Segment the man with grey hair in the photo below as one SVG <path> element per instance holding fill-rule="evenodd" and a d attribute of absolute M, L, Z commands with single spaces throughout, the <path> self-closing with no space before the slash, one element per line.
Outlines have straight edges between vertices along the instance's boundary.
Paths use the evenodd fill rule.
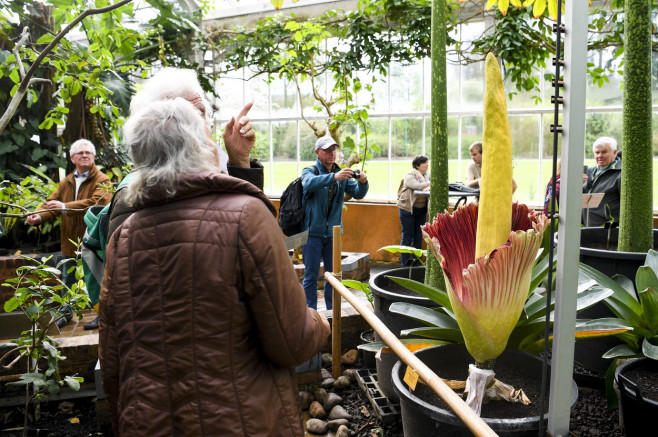
<path fill-rule="evenodd" d="M 70 150 L 70 158 L 75 166 L 74 172 L 67 175 L 59 184 L 55 192 L 49 196 L 46 202 L 38 208 L 36 213 L 27 217 L 27 224 L 36 225 L 52 220 L 61 215 L 62 219 L 60 228 L 61 246 L 61 253 L 64 258 L 75 258 L 76 245 L 72 242 L 82 241 L 86 227 L 84 220 L 84 215 L 87 209 L 94 205 L 105 205 L 110 201 L 111 195 L 106 189 L 105 184 L 109 184 L 109 178 L 98 169 L 94 162 L 96 154 L 96 150 L 92 142 L 85 139 L 79 139 L 72 144 Z M 62 280 L 67 286 L 71 287 L 75 281 L 75 272 L 66 273 L 73 263 L 66 263 L 62 268 Z M 69 309 L 57 322 L 58 327 L 62 327 L 73 317 Z"/>
<path fill-rule="evenodd" d="M 588 167 L 583 177 L 583 193 L 604 193 L 604 197 L 597 208 L 582 209 L 582 223 L 591 227 L 601 226 L 608 222 L 619 222 L 621 183 L 621 161 L 617 156 L 617 141 L 611 137 L 600 137 L 593 144 L 593 152 L 597 167 Z"/>

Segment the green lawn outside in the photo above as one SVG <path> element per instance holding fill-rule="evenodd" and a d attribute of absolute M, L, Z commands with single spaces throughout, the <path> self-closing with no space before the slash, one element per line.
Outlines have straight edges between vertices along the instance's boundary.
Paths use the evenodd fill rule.
<path fill-rule="evenodd" d="M 370 188 L 366 199 L 376 201 L 395 201 L 400 181 L 411 168 L 411 160 L 398 160 L 390 162 L 386 160 L 371 160 L 366 163 L 365 170 L 369 177 Z M 514 177 L 519 187 L 514 195 L 514 200 L 519 201 L 532 205 L 542 205 L 546 186 L 551 175 L 551 160 L 543 160 L 541 164 L 541 178 L 538 160 L 514 160 Z M 304 167 L 314 164 L 311 162 L 301 162 L 298 171 L 297 162 L 273 162 L 274 173 L 273 184 L 270 180 L 271 168 L 269 162 L 264 162 L 265 170 L 265 192 L 274 197 L 278 197 L 288 184 L 292 180 L 299 175 Z M 449 160 L 449 182 L 465 181 L 466 175 L 466 169 L 471 160 L 462 160 L 460 174 L 457 160 Z M 658 183 L 658 160 L 654 159 L 653 180 L 653 187 Z M 658 191 L 654 188 L 653 197 L 654 209 L 658 209 Z M 595 165 L 593 160 L 587 160 L 586 164 Z"/>

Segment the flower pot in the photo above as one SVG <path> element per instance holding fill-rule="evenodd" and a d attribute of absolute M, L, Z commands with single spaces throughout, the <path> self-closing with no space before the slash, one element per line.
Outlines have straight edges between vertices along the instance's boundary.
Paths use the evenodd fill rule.
<path fill-rule="evenodd" d="M 581 262 L 594 268 L 611 277 L 616 274 L 620 274 L 626 276 L 634 282 L 638 268 L 645 264 L 646 252 L 639 253 L 635 252 L 620 252 L 616 250 L 618 241 L 619 228 L 614 228 L 609 230 L 602 227 L 581 228 L 580 257 Z M 658 229 L 653 229 L 654 249 L 658 249 Z M 609 247 L 608 244 L 608 235 L 609 237 Z"/>
<path fill-rule="evenodd" d="M 615 372 L 615 381 L 619 389 L 620 406 L 619 411 L 621 424 L 626 437 L 647 436 L 648 425 L 658 413 L 658 361 L 647 358 L 641 358 L 636 360 L 629 361 L 619 366 Z"/>
<path fill-rule="evenodd" d="M 385 346 L 379 353 L 376 358 L 376 367 L 378 384 L 381 391 L 387 398 L 394 401 L 398 401 L 398 396 L 393 389 L 392 376 L 392 370 L 394 366 L 399 360 L 398 355 L 391 349 Z"/>
<path fill-rule="evenodd" d="M 537 437 L 540 422 L 539 407 L 539 397 L 542 372 L 542 361 L 536 356 L 516 350 L 507 350 L 496 359 L 494 369 L 497 377 L 502 381 L 524 390 L 532 402 L 529 406 L 501 401 L 492 401 L 483 405 L 481 416 L 487 425 L 500 436 L 517 437 L 528 436 Z M 400 399 L 401 413 L 405 437 L 423 437 L 429 435 L 464 436 L 472 436 L 471 432 L 464 424 L 438 397 L 429 387 L 419 383 L 412 392 L 403 380 L 407 365 L 398 360 L 393 369 L 393 386 Z M 464 345 L 456 344 L 425 348 L 414 354 L 441 377 L 447 379 L 466 380 L 468 371 L 468 365 L 473 362 Z M 571 380 L 572 389 L 571 408 L 575 405 L 578 394 L 577 384 Z M 542 405 L 548 409 L 547 397 Z M 544 417 L 546 427 L 547 414 Z"/>
<path fill-rule="evenodd" d="M 389 307 L 395 302 L 404 302 L 429 307 L 437 307 L 436 303 L 425 297 L 402 286 L 397 284 L 388 278 L 387 276 L 408 278 L 416 281 L 423 282 L 425 277 L 425 267 L 416 267 L 408 268 L 404 267 L 380 272 L 370 279 L 370 288 L 373 295 L 374 309 L 375 314 L 387 327 L 395 335 L 399 338 L 401 330 L 424 326 L 410 318 L 389 311 Z M 376 336 L 377 341 L 381 340 L 377 334 Z"/>

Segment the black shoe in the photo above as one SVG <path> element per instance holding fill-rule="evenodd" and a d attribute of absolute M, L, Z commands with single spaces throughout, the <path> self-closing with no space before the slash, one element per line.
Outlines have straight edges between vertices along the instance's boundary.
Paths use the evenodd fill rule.
<path fill-rule="evenodd" d="M 91 330 L 98 329 L 99 327 L 99 319 L 97 315 L 93 320 L 85 324 L 83 327 L 84 330 Z"/>
<path fill-rule="evenodd" d="M 56 322 L 57 327 L 61 330 L 62 328 L 66 326 L 73 316 L 72 312 L 67 312 L 69 313 L 65 313 L 63 317 L 59 318 Z"/>

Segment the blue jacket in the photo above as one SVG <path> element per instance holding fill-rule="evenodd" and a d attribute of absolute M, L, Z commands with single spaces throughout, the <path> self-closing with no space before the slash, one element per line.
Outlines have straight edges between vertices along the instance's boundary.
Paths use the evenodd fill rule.
<path fill-rule="evenodd" d="M 304 197 L 307 193 L 311 196 L 306 203 L 302 231 L 309 229 L 309 235 L 319 237 L 332 237 L 333 233 L 332 227 L 338 225 L 342 226 L 342 212 L 345 191 L 354 199 L 363 199 L 368 192 L 369 184 L 362 184 L 354 179 L 334 181 L 334 173 L 341 170 L 335 163 L 330 173 L 317 159 L 315 165 L 320 173 L 316 176 L 312 167 L 305 168 L 302 172 L 302 181 Z M 336 184 L 338 188 L 332 202 L 331 211 L 327 215 L 328 205 L 329 189 L 332 184 Z"/>

